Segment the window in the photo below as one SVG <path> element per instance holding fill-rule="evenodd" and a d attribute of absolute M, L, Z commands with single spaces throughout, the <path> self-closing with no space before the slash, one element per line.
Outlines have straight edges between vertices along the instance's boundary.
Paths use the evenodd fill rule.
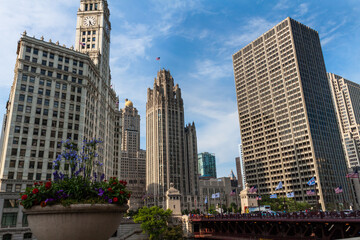
<path fill-rule="evenodd" d="M 63 56 L 58 56 L 58 61 L 61 62 L 63 61 Z"/>
<path fill-rule="evenodd" d="M 35 163 L 35 161 L 30 161 L 29 163 L 29 167 L 30 169 L 34 169 Z"/>
<path fill-rule="evenodd" d="M 38 162 L 37 165 L 37 169 L 42 169 L 43 163 L 42 162 Z"/>
<path fill-rule="evenodd" d="M 43 115 L 46 116 L 48 116 L 48 109 L 44 109 L 43 111 Z"/>
<path fill-rule="evenodd" d="M 25 99 L 25 95 L 21 94 L 19 96 L 19 101 L 24 101 Z"/>
<path fill-rule="evenodd" d="M 21 145 L 27 145 L 27 138 L 22 138 L 21 141 Z"/>
<path fill-rule="evenodd" d="M 91 31 L 88 31 L 88 35 L 91 35 Z"/>
<path fill-rule="evenodd" d="M 1 222 L 2 227 L 16 227 L 17 217 L 17 213 L 3 213 L 2 220 L 2 224 Z M 3 236 L 3 240 L 10 240 L 12 239 L 12 235 L 11 234 L 7 234 Z"/>
<path fill-rule="evenodd" d="M 26 52 L 31 53 L 31 47 L 26 46 L 28 47 L 26 47 Z"/>
<path fill-rule="evenodd" d="M 21 149 L 20 152 L 20 156 L 25 156 L 26 152 L 26 149 Z"/>
<path fill-rule="evenodd" d="M 46 97 L 47 96 L 50 96 L 51 94 L 51 90 L 48 90 L 48 88 L 45 92 Z M 45 106 L 46 104 L 46 99 L 45 101 Z M 48 104 L 47 106 L 49 106 Z M 49 100 L 48 99 L 48 101 L 49 101 Z"/>
<path fill-rule="evenodd" d="M 65 63 L 69 63 L 69 58 L 66 57 L 65 59 Z"/>
<path fill-rule="evenodd" d="M 60 79 L 61 79 L 62 75 L 63 74 L 57 73 L 57 78 Z"/>
<path fill-rule="evenodd" d="M 36 180 L 41 180 L 41 173 L 37 173 L 36 176 Z"/>
<path fill-rule="evenodd" d="M 66 103 L 65 102 L 61 102 L 61 108 L 64 109 L 65 109 L 66 105 Z"/>
<path fill-rule="evenodd" d="M 15 192 L 21 192 L 21 184 L 16 184 L 15 187 Z M 18 171 L 17 175 L 17 179 L 22 179 L 22 172 L 19 173 Z"/>
<path fill-rule="evenodd" d="M 4 202 L 4 208 L 18 208 L 19 202 L 18 200 L 14 199 L 5 199 Z"/>
<path fill-rule="evenodd" d="M 53 67 L 54 66 L 53 62 L 49 62 L 49 67 Z"/>
<path fill-rule="evenodd" d="M 38 98 L 37 100 L 37 104 L 41 105 L 42 103 L 42 98 Z"/>
<path fill-rule="evenodd" d="M 67 90 L 67 84 L 63 84 L 62 89 L 63 90 Z M 65 76 L 65 75 L 64 74 L 64 76 Z M 64 80 L 65 80 L 65 79 L 64 78 Z"/>
<path fill-rule="evenodd" d="M 47 87 L 51 87 L 51 82 L 52 84 L 51 80 L 47 80 L 46 85 Z"/>
<path fill-rule="evenodd" d="M 83 71 L 81 70 L 80 69 L 78 74 L 80 75 L 83 75 Z"/>
<path fill-rule="evenodd" d="M 49 99 L 45 99 L 44 101 L 44 105 L 47 106 L 51 105 L 50 104 L 49 105 L 50 101 Z"/>
<path fill-rule="evenodd" d="M 23 214 L 22 225 L 24 227 L 28 226 L 27 215 L 25 214 Z M 25 236 L 25 234 L 23 235 Z M 23 238 L 25 239 L 25 237 Z"/>
<path fill-rule="evenodd" d="M 22 84 L 20 90 L 22 91 L 26 91 L 26 85 Z"/>
<path fill-rule="evenodd" d="M 24 240 L 27 239 L 32 239 L 32 233 L 24 233 L 23 238 Z"/>
<path fill-rule="evenodd" d="M 13 186 L 12 184 L 6 184 L 6 192 L 12 192 Z"/>
<path fill-rule="evenodd" d="M 88 4 L 85 4 L 85 11 L 88 11 Z M 82 33 L 85 34 L 85 32 Z M 31 48 L 30 49 L 31 51 Z"/>
<path fill-rule="evenodd" d="M 44 151 L 39 151 L 39 157 L 43 158 L 44 156 Z"/>
<path fill-rule="evenodd" d="M 28 134 L 28 127 L 24 127 L 23 130 L 23 134 Z"/>
<path fill-rule="evenodd" d="M 59 63 L 57 68 L 61 70 L 62 70 L 62 65 L 60 64 Z"/>
<path fill-rule="evenodd" d="M 24 65 L 23 70 L 25 71 L 29 71 L 29 66 L 28 65 Z"/>
<path fill-rule="evenodd" d="M 33 180 L 34 174 L 35 173 L 28 173 L 28 180 Z"/>
<path fill-rule="evenodd" d="M 33 93 L 34 91 L 34 87 L 33 86 L 29 86 L 28 88 L 28 92 Z"/>
<path fill-rule="evenodd" d="M 37 60 L 37 58 L 33 58 L 32 61 L 33 63 L 37 63 L 38 58 Z"/>
<path fill-rule="evenodd" d="M 8 179 L 14 179 L 14 172 L 8 172 Z"/>
<path fill-rule="evenodd" d="M 41 114 L 41 108 L 36 108 L 36 114 Z"/>
<path fill-rule="evenodd" d="M 46 136 L 46 129 L 42 129 L 41 132 L 41 136 Z"/>
<path fill-rule="evenodd" d="M 47 57 L 48 54 L 45 50 L 43 53 L 43 57 Z"/>
<path fill-rule="evenodd" d="M 93 36 L 92 41 L 95 41 L 97 39 L 94 37 Z"/>
<path fill-rule="evenodd" d="M 15 126 L 14 133 L 20 133 L 21 127 L 19 126 Z"/>
<path fill-rule="evenodd" d="M 42 65 L 45 66 L 47 65 L 47 61 L 46 60 L 42 60 Z M 42 69 L 40 70 L 45 72 L 45 70 Z"/>
<path fill-rule="evenodd" d="M 24 123 L 30 123 L 30 117 L 29 116 L 25 116 L 24 119 Z"/>
<path fill-rule="evenodd" d="M 92 44 L 92 48 L 95 48 L 95 44 Z"/>
<path fill-rule="evenodd" d="M 42 121 L 42 125 L 45 126 L 47 126 L 47 119 L 43 119 Z"/>
<path fill-rule="evenodd" d="M 18 166 L 18 168 L 23 168 L 24 166 L 24 161 L 19 161 Z"/>
<path fill-rule="evenodd" d="M 46 82 L 42 79 L 39 80 L 39 85 L 44 85 L 44 82 Z"/>
<path fill-rule="evenodd" d="M 29 103 L 33 103 L 32 102 L 33 97 L 32 96 L 28 96 L 27 98 L 27 102 Z"/>
<path fill-rule="evenodd" d="M 19 138 L 18 137 L 14 137 L 13 140 L 13 144 L 18 144 L 19 142 Z"/>
<path fill-rule="evenodd" d="M 78 64 L 77 60 L 73 60 L 73 65 L 76 66 L 77 66 L 77 62 Z"/>
<path fill-rule="evenodd" d="M 54 101 L 54 105 L 53 103 L 54 107 L 54 108 L 58 108 L 59 104 L 59 102 L 58 101 Z"/>
<path fill-rule="evenodd" d="M 50 53 L 50 59 L 54 59 L 54 54 L 52 53 Z"/>
<path fill-rule="evenodd" d="M 22 81 L 27 81 L 28 75 L 24 74 L 22 76 Z"/>
<path fill-rule="evenodd" d="M 81 60 L 79 63 L 80 68 L 81 67 L 83 67 L 83 63 L 84 64 Z M 93 31 L 95 32 L 97 31 Z M 94 34 L 95 34 L 96 33 L 94 33 Z"/>
<path fill-rule="evenodd" d="M 22 115 L 17 115 L 16 118 L 16 122 L 22 122 Z"/>
<path fill-rule="evenodd" d="M 27 106 L 26 109 L 26 113 L 31 113 L 31 106 Z"/>
<path fill-rule="evenodd" d="M 94 10 L 93 9 L 93 4 L 90 4 L 90 11 Z"/>
<path fill-rule="evenodd" d="M 64 71 L 68 71 L 69 69 L 69 67 L 68 66 L 64 66 Z"/>
<path fill-rule="evenodd" d="M 47 169 L 51 170 L 53 165 L 53 163 L 52 162 L 48 162 L 48 164 Z M 54 153 L 52 152 L 49 152 L 49 158 L 52 158 L 53 158 Z M 50 157 L 50 153 L 51 153 L 51 157 Z"/>
<path fill-rule="evenodd" d="M 22 112 L 23 111 L 23 107 L 25 106 L 21 105 L 18 105 L 18 107 L 17 111 Z"/>
<path fill-rule="evenodd" d="M 53 76 L 53 72 L 52 71 L 48 71 L 48 76 L 51 77 Z"/>
<path fill-rule="evenodd" d="M 36 67 L 31 67 L 31 71 L 32 73 L 36 73 Z"/>
<path fill-rule="evenodd" d="M 16 160 L 11 160 L 9 166 L 11 168 L 15 168 L 16 162 Z"/>
<path fill-rule="evenodd" d="M 41 69 L 40 73 L 41 75 L 45 75 L 46 74 L 46 70 L 42 69 Z"/>
<path fill-rule="evenodd" d="M 38 136 L 39 132 L 39 129 L 38 128 L 34 128 L 33 133 L 33 135 Z M 35 140 L 37 139 L 33 139 L 33 143 L 34 141 Z M 37 144 L 33 145 L 33 146 L 37 146 L 35 145 Z"/>

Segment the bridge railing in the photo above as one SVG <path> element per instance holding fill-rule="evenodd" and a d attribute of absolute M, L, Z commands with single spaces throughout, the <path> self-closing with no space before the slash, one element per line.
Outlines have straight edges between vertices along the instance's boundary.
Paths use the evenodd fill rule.
<path fill-rule="evenodd" d="M 259 213 L 237 214 L 224 214 L 210 215 L 194 214 L 190 215 L 190 220 L 194 220 L 225 219 L 250 219 L 248 220 L 257 219 L 314 219 L 353 219 L 360 218 L 360 211 L 348 212 L 341 211 L 339 212 L 328 212 L 316 211 L 315 212 L 311 212 L 303 213 L 305 212 L 282 213 Z"/>

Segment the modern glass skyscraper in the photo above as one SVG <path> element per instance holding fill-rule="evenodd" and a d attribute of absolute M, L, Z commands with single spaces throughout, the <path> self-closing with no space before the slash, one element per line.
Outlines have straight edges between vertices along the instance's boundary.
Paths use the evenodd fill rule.
<path fill-rule="evenodd" d="M 348 167 L 355 167 L 360 165 L 360 134 L 359 130 L 360 126 L 360 85 L 350 81 L 332 73 L 328 73 L 328 77 L 334 99 L 335 105 L 336 110 L 341 132 L 343 145 L 345 151 Z"/>
<path fill-rule="evenodd" d="M 208 177 L 217 178 L 216 169 L 216 163 L 215 154 L 205 152 L 198 154 L 198 166 L 200 177 Z"/>
<path fill-rule="evenodd" d="M 267 194 L 276 193 L 281 196 L 289 192 L 294 192 L 296 200 L 315 203 L 320 202 L 323 209 L 335 208 L 338 202 L 352 203 L 346 179 L 346 163 L 330 89 L 328 81 L 318 33 L 314 30 L 290 18 L 287 18 L 233 55 L 233 60 L 238 108 L 242 142 L 246 181 L 251 186 L 257 185 L 259 194 Z M 316 196 L 307 196 L 306 191 L 313 188 L 306 183 L 315 175 L 316 181 Z M 344 190 L 342 194 L 335 194 L 334 189 L 341 185 Z M 281 180 L 283 184 L 283 189 L 276 191 L 276 187 Z"/>

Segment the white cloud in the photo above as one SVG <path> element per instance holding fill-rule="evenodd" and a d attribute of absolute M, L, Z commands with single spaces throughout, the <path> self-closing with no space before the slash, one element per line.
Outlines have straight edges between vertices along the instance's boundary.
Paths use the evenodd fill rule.
<path fill-rule="evenodd" d="M 289 8 L 290 6 L 289 1 L 287 0 L 279 0 L 277 4 L 272 8 L 275 10 L 284 10 Z"/>
<path fill-rule="evenodd" d="M 294 17 L 298 18 L 303 16 L 308 13 L 309 6 L 308 3 L 302 3 L 297 7 L 296 14 L 295 13 Z"/>

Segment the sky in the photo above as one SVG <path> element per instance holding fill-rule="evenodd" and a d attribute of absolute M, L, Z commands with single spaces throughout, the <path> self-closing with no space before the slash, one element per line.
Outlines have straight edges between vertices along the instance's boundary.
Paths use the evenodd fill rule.
<path fill-rule="evenodd" d="M 141 117 L 141 147 L 145 150 L 145 113 L 147 97 L 147 88 L 152 88 L 157 72 L 160 68 L 168 69 L 182 91 L 186 123 L 195 122 L 198 141 L 198 152 L 207 152 L 214 153 L 216 157 L 218 177 L 229 176 L 231 169 L 236 172 L 235 157 L 239 156 L 238 145 L 241 141 L 236 100 L 232 59 L 232 55 L 288 16 L 318 31 L 322 46 L 327 71 L 333 73 L 360 84 L 360 0 L 302 0 L 150 0 L 108 0 L 111 15 L 110 20 L 112 24 L 110 59 L 113 86 L 120 99 L 120 107 L 124 106 L 125 97 L 130 99 L 138 110 Z M 81 0 L 1 0 L 0 9 L 1 20 L 0 31 L 3 35 L 0 40 L 0 116 L 3 116 L 13 80 L 16 57 L 17 42 L 25 29 L 30 36 L 38 38 L 44 36 L 45 40 L 59 41 L 69 47 L 75 44 L 76 14 Z M 154 59 L 161 57 L 160 63 Z"/>

